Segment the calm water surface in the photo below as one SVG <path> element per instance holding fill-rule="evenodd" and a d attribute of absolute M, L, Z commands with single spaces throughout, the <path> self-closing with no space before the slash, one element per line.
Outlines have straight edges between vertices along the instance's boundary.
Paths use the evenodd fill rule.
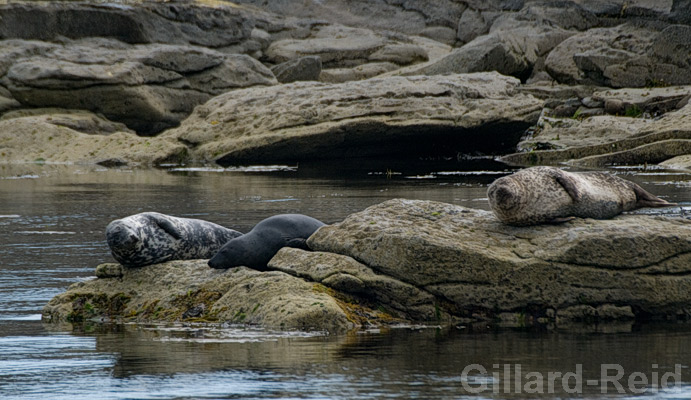
<path fill-rule="evenodd" d="M 0 165 L 0 399 L 227 399 L 250 398 L 288 399 L 473 398 L 691 398 L 691 328 L 686 324 L 590 327 L 574 332 L 516 331 L 481 331 L 476 327 L 441 329 L 430 327 L 405 327 L 384 331 L 365 331 L 342 335 L 300 332 L 284 333 L 229 326 L 211 328 L 191 325 L 157 326 L 59 326 L 40 323 L 42 305 L 76 281 L 92 279 L 96 264 L 112 261 L 104 239 L 104 228 L 111 220 L 147 210 L 179 216 L 205 219 L 245 232 L 262 219 L 277 213 L 305 213 L 331 224 L 366 207 L 396 197 L 442 201 L 486 210 L 486 185 L 511 170 L 484 160 L 463 164 L 443 163 L 360 165 L 312 165 L 241 168 L 171 168 L 159 170 L 110 169 L 88 166 Z M 669 200 L 678 202 L 691 214 L 691 175 L 661 170 L 614 170 Z M 644 393 L 619 393 L 614 381 L 629 389 L 628 378 Z M 667 385 L 658 389 L 664 375 Z M 610 365 L 603 376 L 603 365 Z"/>

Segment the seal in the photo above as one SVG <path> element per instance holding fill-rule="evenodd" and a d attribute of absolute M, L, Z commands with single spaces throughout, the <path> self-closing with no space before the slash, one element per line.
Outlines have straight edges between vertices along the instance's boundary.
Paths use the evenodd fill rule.
<path fill-rule="evenodd" d="M 488 196 L 490 207 L 498 219 L 507 224 L 521 226 L 545 223 L 557 223 L 569 221 L 576 217 L 602 219 L 611 218 L 623 212 L 644 207 L 666 207 L 675 205 L 657 197 L 634 183 L 604 172 L 592 172 L 570 173 L 554 167 L 539 166 L 525 169 L 508 176 L 497 179 L 488 187 Z"/>
<path fill-rule="evenodd" d="M 113 256 L 119 263 L 126 267 L 139 267 L 172 260 L 206 259 L 214 255 L 226 243 L 242 235 L 242 233 L 204 220 L 180 218 L 154 212 L 144 212 L 110 222 L 106 228 L 106 240 Z"/>
<path fill-rule="evenodd" d="M 265 270 L 270 259 L 283 247 L 294 247 L 308 250 L 306 240 L 319 228 L 326 224 L 309 216 L 298 214 L 280 214 L 265 219 L 258 223 L 246 234 L 232 240 L 225 244 L 217 254 L 209 260 L 208 264 L 211 268 L 224 269 L 239 266 L 245 266 L 259 270 Z"/>

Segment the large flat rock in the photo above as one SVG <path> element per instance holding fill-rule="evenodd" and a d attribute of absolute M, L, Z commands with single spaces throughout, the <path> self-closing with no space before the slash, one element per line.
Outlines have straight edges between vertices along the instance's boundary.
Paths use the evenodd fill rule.
<path fill-rule="evenodd" d="M 335 253 L 353 258 L 377 273 L 399 280 L 433 295 L 438 304 L 453 315 L 474 319 L 499 317 L 504 313 L 522 313 L 540 318 L 553 316 L 571 318 L 573 309 L 591 312 L 606 306 L 625 307 L 628 314 L 639 317 L 687 315 L 691 301 L 691 221 L 639 215 L 625 215 L 609 220 L 580 219 L 560 225 L 547 225 L 519 228 L 503 225 L 489 212 L 470 209 L 443 203 L 397 199 L 385 202 L 350 216 L 340 223 L 321 228 L 307 242 L 316 251 Z"/>
<path fill-rule="evenodd" d="M 445 153 L 455 156 L 457 152 L 483 151 L 492 152 L 513 147 L 526 128 L 537 120 L 543 102 L 530 96 L 517 93 L 518 80 L 494 72 L 443 76 L 386 77 L 339 84 L 301 82 L 271 87 L 259 87 L 227 92 L 196 108 L 193 114 L 177 128 L 168 131 L 162 136 L 173 137 L 189 146 L 194 159 L 205 162 L 235 163 L 257 161 L 295 160 L 344 156 L 368 156 Z"/>

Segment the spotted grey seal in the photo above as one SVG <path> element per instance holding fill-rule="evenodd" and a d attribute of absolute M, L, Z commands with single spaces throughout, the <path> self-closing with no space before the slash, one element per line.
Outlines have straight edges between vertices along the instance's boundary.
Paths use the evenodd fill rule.
<path fill-rule="evenodd" d="M 528 225 L 565 222 L 576 217 L 602 219 L 612 218 L 622 212 L 644 207 L 662 207 L 675 205 L 653 195 L 634 183 L 604 172 L 592 172 L 570 173 L 557 168 L 540 166 L 525 169 L 508 176 L 497 179 L 487 188 L 490 207 L 499 220 L 510 225 Z"/>
<path fill-rule="evenodd" d="M 215 256 L 209 260 L 208 265 L 213 268 L 222 269 L 239 266 L 244 266 L 263 271 L 272 257 L 283 247 L 291 247 L 307 249 L 306 240 L 320 227 L 326 225 L 322 222 L 309 216 L 298 214 L 279 214 L 263 220 L 253 227 L 251 231 L 244 235 L 234 239 L 225 244 Z"/>
<path fill-rule="evenodd" d="M 138 267 L 172 260 L 205 259 L 214 255 L 227 242 L 242 235 L 240 232 L 203 220 L 176 217 L 154 212 L 144 212 L 110 222 L 106 228 L 106 239 L 114 258 L 125 267 Z"/>

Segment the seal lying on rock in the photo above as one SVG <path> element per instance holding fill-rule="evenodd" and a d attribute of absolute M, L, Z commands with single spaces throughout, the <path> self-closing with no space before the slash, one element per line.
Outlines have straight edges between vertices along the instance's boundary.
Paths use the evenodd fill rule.
<path fill-rule="evenodd" d="M 528 225 L 565 222 L 575 217 L 603 219 L 614 217 L 622 212 L 644 207 L 662 207 L 674 205 L 647 192 L 637 184 L 603 172 L 570 173 L 554 167 L 532 167 L 495 180 L 488 188 L 488 196 L 491 209 L 500 221 L 512 225 Z"/>
<path fill-rule="evenodd" d="M 208 265 L 213 268 L 221 269 L 239 266 L 245 266 L 259 270 L 265 270 L 268 262 L 282 247 L 290 247 L 307 249 L 306 240 L 319 228 L 326 224 L 311 217 L 299 214 L 280 214 L 265 219 L 258 223 L 251 231 L 244 235 L 232 240 L 225 244 L 215 256 L 209 260 Z"/>
<path fill-rule="evenodd" d="M 114 258 L 125 267 L 138 267 L 173 260 L 204 259 L 211 257 L 227 242 L 242 235 L 240 232 L 203 220 L 174 217 L 154 212 L 145 212 L 110 222 L 106 228 L 106 239 Z"/>

